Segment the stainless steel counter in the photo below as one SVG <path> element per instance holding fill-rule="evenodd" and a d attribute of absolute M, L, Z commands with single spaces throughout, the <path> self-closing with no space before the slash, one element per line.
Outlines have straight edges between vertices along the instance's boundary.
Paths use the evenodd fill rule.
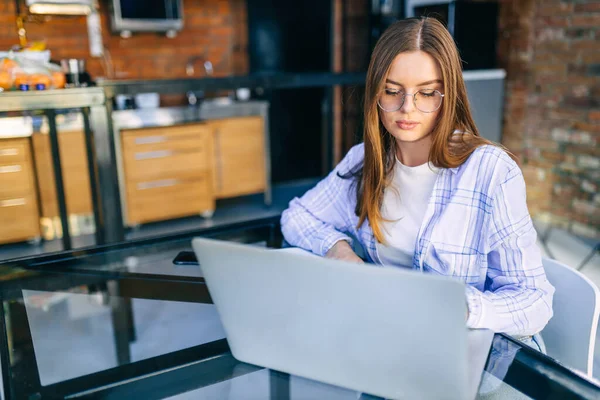
<path fill-rule="evenodd" d="M 167 107 L 151 109 L 117 110 L 112 113 L 113 122 L 115 129 L 131 129 L 147 127 L 167 126 L 186 123 L 199 122 L 206 120 L 248 116 L 267 116 L 269 104 L 265 101 L 248 101 L 244 102 L 233 102 L 224 104 L 209 102 L 204 102 L 199 108 L 191 106 L 173 107 Z"/>

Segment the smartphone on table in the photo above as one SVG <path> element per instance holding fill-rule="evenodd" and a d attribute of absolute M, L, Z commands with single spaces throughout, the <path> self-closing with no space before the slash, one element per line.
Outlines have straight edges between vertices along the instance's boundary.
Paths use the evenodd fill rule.
<path fill-rule="evenodd" d="M 194 252 L 192 251 L 182 251 L 173 259 L 173 264 L 178 265 L 199 265 L 198 261 Z"/>

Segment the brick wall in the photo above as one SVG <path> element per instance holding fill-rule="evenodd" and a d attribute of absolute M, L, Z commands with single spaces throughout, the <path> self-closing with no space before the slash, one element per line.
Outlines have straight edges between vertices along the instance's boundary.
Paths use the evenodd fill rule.
<path fill-rule="evenodd" d="M 88 41 L 86 19 L 81 17 L 50 17 L 43 23 L 25 23 L 29 41 L 45 40 L 52 53 L 52 58 L 58 60 L 65 58 L 82 58 L 88 61 L 88 72 L 94 77 L 110 77 L 117 79 L 172 78 L 185 77 L 185 64 L 189 57 L 206 54 L 213 64 L 215 75 L 245 74 L 247 70 L 246 34 L 246 13 L 244 0 L 184 0 L 184 28 L 175 39 L 170 39 L 159 33 L 137 33 L 127 40 L 111 33 L 109 17 L 106 6 L 107 2 L 102 1 L 100 10 L 103 32 L 103 41 L 112 59 L 114 71 L 106 70 L 101 59 L 90 57 Z M 0 5 L 0 49 L 5 50 L 18 43 L 15 21 L 15 6 L 13 0 L 1 0 Z M 203 71 L 199 62 L 195 72 L 200 76 Z"/>
<path fill-rule="evenodd" d="M 503 0 L 501 6 L 499 55 L 501 64 L 507 71 L 506 98 L 504 120 L 503 143 L 519 156 L 528 186 L 528 202 L 532 216 L 566 228 L 585 236 L 600 238 L 600 1 L 525 0 Z"/>

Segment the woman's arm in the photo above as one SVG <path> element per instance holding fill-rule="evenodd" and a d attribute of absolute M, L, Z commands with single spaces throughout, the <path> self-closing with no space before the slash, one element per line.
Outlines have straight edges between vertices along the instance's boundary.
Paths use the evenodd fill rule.
<path fill-rule="evenodd" d="M 356 199 L 356 195 L 352 185 L 353 179 L 346 179 L 339 177 L 338 173 L 345 174 L 354 169 L 363 159 L 363 145 L 361 144 L 353 147 L 333 171 L 313 188 L 307 192 L 300 198 L 294 198 L 282 215 L 281 224 L 284 237 L 287 242 L 294 246 L 303 248 L 321 256 L 325 255 L 338 241 L 343 240 L 352 243 L 351 238 L 343 232 L 350 231 L 352 223 L 349 210 L 353 210 Z"/>
<path fill-rule="evenodd" d="M 527 208 L 525 183 L 520 169 L 515 163 L 495 191 L 492 213 L 489 220 L 487 290 L 483 293 L 472 287 L 467 288 L 467 297 L 469 312 L 467 326 L 474 328 L 485 328 L 518 336 L 532 335 L 541 331 L 552 316 L 552 302 L 554 287 L 547 281 L 542 262 L 541 253 L 536 243 L 537 234 L 534 228 Z"/>

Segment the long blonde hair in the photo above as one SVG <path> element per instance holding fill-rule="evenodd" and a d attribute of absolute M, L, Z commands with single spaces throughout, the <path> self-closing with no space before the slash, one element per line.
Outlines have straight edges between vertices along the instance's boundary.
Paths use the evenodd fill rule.
<path fill-rule="evenodd" d="M 421 50 L 434 58 L 441 69 L 444 93 L 444 99 L 435 127 L 431 133 L 433 142 L 429 154 L 429 162 L 438 168 L 454 168 L 464 163 L 478 146 L 493 143 L 481 137 L 472 117 L 462 74 L 461 61 L 453 38 L 440 22 L 432 18 L 423 17 L 398 20 L 384 32 L 374 48 L 367 74 L 364 107 L 364 160 L 361 166 L 344 177 L 355 177 L 357 185 L 357 200 L 355 212 L 359 219 L 359 227 L 368 219 L 375 237 L 380 242 L 384 242 L 381 226 L 382 219 L 381 208 L 384 190 L 393 169 L 395 157 L 395 140 L 385 129 L 380 119 L 377 101 L 385 86 L 385 81 L 393 61 L 399 53 Z M 469 133 L 462 135 L 453 135 L 455 130 Z"/>

